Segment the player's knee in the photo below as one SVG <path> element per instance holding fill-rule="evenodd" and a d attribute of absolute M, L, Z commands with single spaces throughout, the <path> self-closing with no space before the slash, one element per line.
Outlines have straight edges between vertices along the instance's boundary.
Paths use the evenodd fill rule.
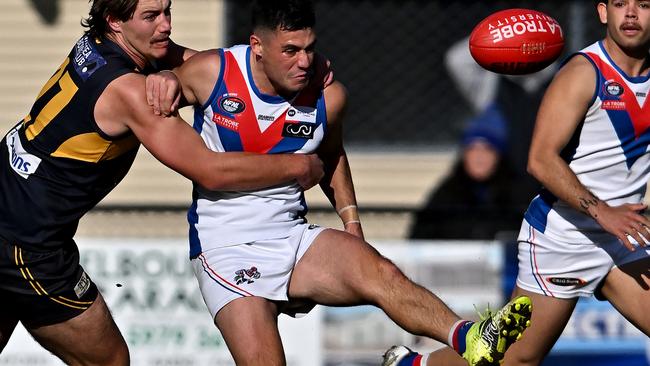
<path fill-rule="evenodd" d="M 385 258 L 382 258 L 376 262 L 376 274 L 374 277 L 375 281 L 372 281 L 373 286 L 367 289 L 372 291 L 371 297 L 376 298 L 383 298 L 384 292 L 386 291 L 387 285 L 394 286 L 399 286 L 403 281 L 407 280 L 402 271 L 391 261 Z"/>

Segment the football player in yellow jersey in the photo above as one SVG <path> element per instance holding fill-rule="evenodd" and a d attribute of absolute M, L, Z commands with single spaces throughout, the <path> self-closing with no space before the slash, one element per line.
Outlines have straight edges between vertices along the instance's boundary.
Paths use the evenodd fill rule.
<path fill-rule="evenodd" d="M 171 0 L 92 0 L 90 15 L 83 23 L 87 30 L 55 73 L 44 85 L 28 115 L 9 131 L 0 144 L 0 298 L 0 350 L 5 346 L 19 320 L 41 345 L 70 365 L 129 365 L 129 355 L 127 346 L 95 285 L 79 264 L 79 253 L 73 239 L 79 219 L 117 185 L 129 169 L 141 142 L 161 162 L 194 181 L 210 189 L 238 190 L 259 188 L 294 180 L 307 189 L 316 184 L 323 175 L 322 162 L 314 155 L 258 155 L 238 153 L 215 153 L 209 150 L 191 127 L 178 117 L 165 118 L 153 112 L 145 93 L 145 75 L 150 71 L 177 66 L 195 52 L 178 46 L 170 40 L 171 28 Z"/>

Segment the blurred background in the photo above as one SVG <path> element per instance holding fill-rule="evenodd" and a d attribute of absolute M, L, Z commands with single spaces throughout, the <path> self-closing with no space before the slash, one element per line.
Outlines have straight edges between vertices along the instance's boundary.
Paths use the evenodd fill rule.
<path fill-rule="evenodd" d="M 469 57 L 466 38 L 476 23 L 494 11 L 509 8 L 530 8 L 544 12 L 561 22 L 565 38 L 565 55 L 596 41 L 605 34 L 597 20 L 593 1 L 460 1 L 316 0 L 318 50 L 332 61 L 335 77 L 349 88 L 349 106 L 344 135 L 367 239 L 420 283 L 435 291 L 460 314 L 475 318 L 474 308 L 499 307 L 510 293 L 516 272 L 515 240 L 522 215 L 537 186 L 525 173 L 526 152 L 536 109 L 544 89 L 557 65 L 528 77 L 505 77 L 483 71 Z M 135 365 L 176 365 L 231 364 L 225 346 L 210 321 L 187 265 L 185 212 L 191 200 L 191 183 L 156 161 L 142 148 L 131 172 L 114 192 L 81 221 L 77 236 L 86 269 L 101 287 L 131 347 Z M 6 131 L 25 116 L 43 83 L 48 79 L 82 33 L 79 23 L 90 7 L 87 0 L 1 0 L 0 13 L 0 128 Z M 423 352 L 441 345 L 400 332 L 381 312 L 365 307 L 350 309 L 321 308 L 303 320 L 282 319 L 289 365 L 378 365 L 381 353 L 393 343 L 405 343 Z M 646 365 L 645 337 L 605 304 L 584 300 L 545 365 Z M 196 49 L 216 48 L 249 41 L 249 0 L 174 0 L 173 5 L 173 40 Z M 48 354 L 40 352 L 25 333 L 18 333 L 0 357 L 0 365 L 57 365 Z M 309 221 L 326 226 L 342 227 L 321 193 L 313 189 L 306 194 L 310 206 Z M 187 107 L 181 115 L 191 122 L 191 110 Z"/>

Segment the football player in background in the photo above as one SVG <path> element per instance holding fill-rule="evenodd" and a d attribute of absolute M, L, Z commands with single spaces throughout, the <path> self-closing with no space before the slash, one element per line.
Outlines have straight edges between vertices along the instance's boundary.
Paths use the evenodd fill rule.
<path fill-rule="evenodd" d="M 529 324 L 531 308 L 526 297 L 517 298 L 491 317 L 476 323 L 461 320 L 437 296 L 407 279 L 399 269 L 364 240 L 350 171 L 342 140 L 342 126 L 347 96 L 343 86 L 337 81 L 325 89 L 309 87 L 316 40 L 314 6 L 307 0 L 259 0 L 253 5 L 253 30 L 249 44 L 198 53 L 175 71 L 181 83 L 184 100 L 195 106 L 197 118 L 194 125 L 208 145 L 218 153 L 233 151 L 294 155 L 317 152 L 324 162 L 325 175 L 319 184 L 342 219 L 344 231 L 307 224 L 305 217 L 304 187 L 289 183 L 258 190 L 218 190 L 195 181 L 193 204 L 188 215 L 190 227 L 190 257 L 206 304 L 236 363 L 243 365 L 284 365 L 286 361 L 277 326 L 279 313 L 294 315 L 307 312 L 316 304 L 343 306 L 370 304 L 380 307 L 400 326 L 411 333 L 430 337 L 451 345 L 474 366 L 502 358 L 504 352 Z"/>
<path fill-rule="evenodd" d="M 528 169 L 545 187 L 531 203 L 525 214 L 519 237 L 519 272 L 513 296 L 526 295 L 532 299 L 535 310 L 530 328 L 522 339 L 509 350 L 504 359 L 506 365 L 539 365 L 559 338 L 575 307 L 579 297 L 593 296 L 608 301 L 627 319 L 645 334 L 650 336 L 650 315 L 647 310 L 650 299 L 650 252 L 648 245 L 650 221 L 642 214 L 647 206 L 642 203 L 650 173 L 649 132 L 650 106 L 646 99 L 650 90 L 650 0 L 610 0 L 597 3 L 598 16 L 607 29 L 606 37 L 570 57 L 559 71 L 547 90 L 539 110 L 530 150 Z M 430 354 L 428 365 L 464 365 L 463 361 L 448 349 Z M 405 347 L 398 346 L 394 352 L 411 355 Z"/>

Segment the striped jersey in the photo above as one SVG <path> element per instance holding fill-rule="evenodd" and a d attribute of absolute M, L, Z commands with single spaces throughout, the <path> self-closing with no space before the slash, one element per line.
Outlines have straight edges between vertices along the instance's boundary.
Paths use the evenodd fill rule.
<path fill-rule="evenodd" d="M 43 87 L 27 116 L 8 132 L 0 144 L 0 237 L 20 246 L 34 250 L 55 249 L 69 242 L 75 233 L 79 219 L 94 206 L 120 182 L 131 166 L 139 146 L 138 139 L 130 132 L 118 137 L 108 136 L 99 129 L 94 117 L 95 104 L 108 84 L 123 74 L 137 71 L 136 65 L 118 45 L 106 39 L 93 39 L 86 35 L 78 41 L 61 65 Z"/>
<path fill-rule="evenodd" d="M 650 104 L 647 97 L 650 92 L 650 75 L 630 77 L 615 64 L 600 41 L 587 47 L 576 54 L 587 59 L 593 66 L 596 72 L 596 88 L 590 105 L 583 120 L 578 126 L 574 135 L 562 153 L 570 168 L 585 187 L 597 197 L 614 207 L 625 203 L 640 203 L 644 198 L 650 170 L 650 157 L 648 153 L 648 144 L 650 140 Z M 535 228 L 553 238 L 574 243 L 591 243 L 599 235 L 607 235 L 601 226 L 590 217 L 573 209 L 564 202 L 559 200 L 548 191 L 543 189 L 539 195 L 533 199 L 525 215 L 525 219 Z"/>
<path fill-rule="evenodd" d="M 247 152 L 267 154 L 292 153 L 313 153 L 319 146 L 326 132 L 327 118 L 322 90 L 305 89 L 288 100 L 282 97 L 263 94 L 256 86 L 252 76 L 250 61 L 251 51 L 249 46 L 241 45 L 219 50 L 221 61 L 220 75 L 208 100 L 201 106 L 195 107 L 194 127 L 211 150 L 218 152 Z M 193 202 L 187 215 L 190 228 L 190 255 L 192 259 L 207 249 L 287 236 L 290 228 L 304 220 L 307 209 L 302 188 L 294 182 L 253 191 L 209 191 L 194 183 Z"/>

